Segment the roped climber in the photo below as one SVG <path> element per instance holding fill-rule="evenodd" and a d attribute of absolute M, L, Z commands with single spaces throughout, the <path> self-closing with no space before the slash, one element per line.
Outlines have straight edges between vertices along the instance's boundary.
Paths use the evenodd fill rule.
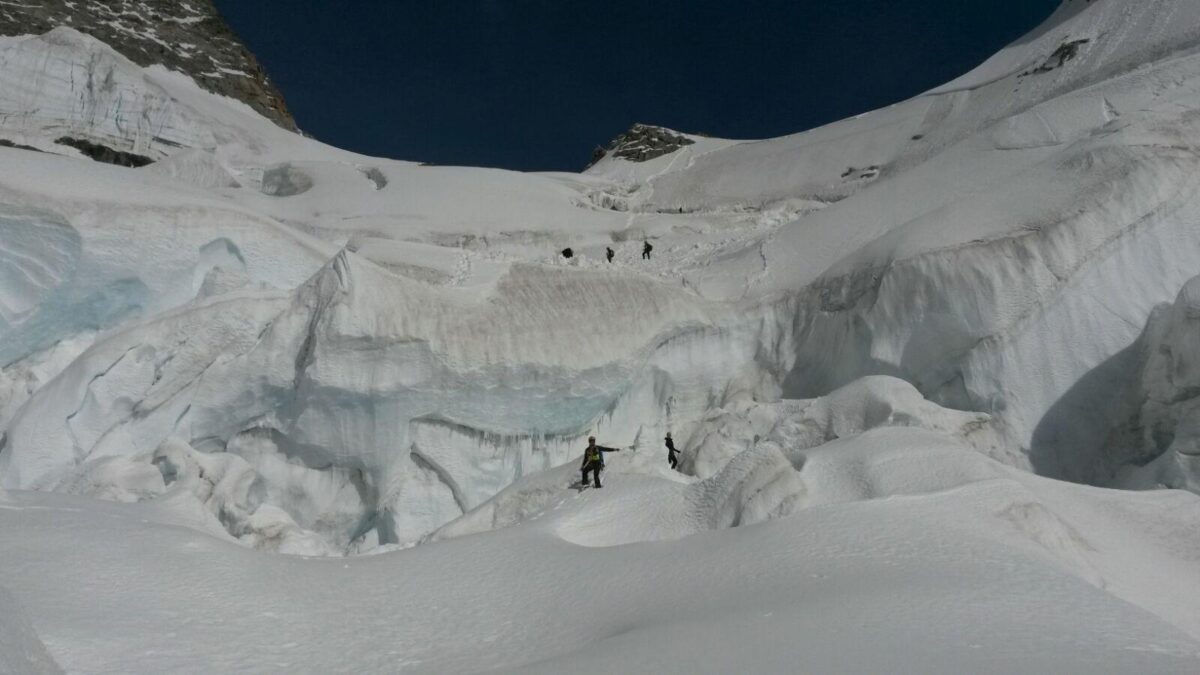
<path fill-rule="evenodd" d="M 594 479 L 594 488 L 601 488 L 601 473 L 604 468 L 603 452 L 618 452 L 620 449 L 597 446 L 595 436 L 589 436 L 581 467 L 582 476 L 581 485 L 585 487 L 589 484 L 588 476 L 590 471 Z"/>
<path fill-rule="evenodd" d="M 668 451 L 668 461 L 671 468 L 676 469 L 678 464 L 677 451 L 674 445 L 671 433 L 667 431 L 665 438 L 665 445 Z"/>

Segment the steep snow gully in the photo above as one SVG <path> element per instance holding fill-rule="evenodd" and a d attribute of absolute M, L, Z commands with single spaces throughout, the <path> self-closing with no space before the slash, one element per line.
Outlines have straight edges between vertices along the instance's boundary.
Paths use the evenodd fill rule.
<path fill-rule="evenodd" d="M 769 670 L 800 662 L 813 671 L 887 669 L 888 645 L 921 643 L 914 671 L 1134 669 L 1194 673 L 1200 663 L 1200 541 L 1200 227 L 1200 5 L 1186 0 L 1068 0 L 1043 26 L 944 88 L 836 124 L 776 139 L 737 142 L 639 126 L 637 152 L 606 152 L 581 174 L 530 174 L 359 157 L 294 133 L 162 66 L 142 67 L 70 27 L 0 40 L 0 540 L 0 610 L 0 667 L 31 671 L 128 671 L 134 662 L 168 672 L 216 662 L 228 670 L 347 669 L 347 651 L 358 669 L 559 668 L 602 642 L 629 648 L 605 666 L 665 670 Z M 304 579 L 359 594 L 379 624 L 342 624 L 323 602 L 213 577 L 238 567 Z M 208 626 L 182 647 L 166 645 L 100 583 L 49 563 L 68 540 L 75 565 L 93 562 L 176 629 L 197 616 Z M 138 561 L 166 576 L 183 570 L 209 590 L 165 600 L 127 577 L 112 540 L 139 540 Z M 575 589 L 596 611 L 580 618 L 572 600 L 516 580 L 532 565 L 548 584 L 615 564 L 627 571 L 616 591 L 589 582 Z M 572 490 L 584 441 L 592 433 L 616 448 L 603 490 Z M 918 635 L 853 619 L 864 608 L 890 607 L 937 631 Z M 83 142 L 138 154 L 152 163 L 136 168 L 84 161 Z M 401 597 L 445 608 L 427 624 L 386 612 Z M 856 626 L 842 662 L 830 662 L 822 626 Z M 550 618 L 528 629 L 485 620 L 503 607 L 536 613 Z M 707 639 L 660 653 L 644 646 L 674 640 L 685 628 Z M 670 430 L 682 452 L 679 471 L 668 469 L 661 439 Z M 296 621 L 257 624 L 248 602 Z M 473 613 L 461 605 L 486 586 L 496 595 Z M 72 593 L 98 598 L 93 606 L 61 613 Z M 439 617 L 456 617 L 461 639 L 449 640 Z M 312 635 L 337 634 L 340 648 L 326 651 Z M 1024 635 L 1018 651 L 989 635 Z M 81 99 L 77 82 L 109 83 Z M 191 562 L 190 551 L 221 561 L 213 568 Z M 467 590 L 430 582 L 452 573 Z M 377 648 L 403 633 L 391 657 Z"/>

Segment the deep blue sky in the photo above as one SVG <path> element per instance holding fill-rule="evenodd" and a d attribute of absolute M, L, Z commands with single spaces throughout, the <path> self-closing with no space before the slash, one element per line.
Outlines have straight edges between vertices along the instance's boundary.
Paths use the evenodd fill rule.
<path fill-rule="evenodd" d="M 285 96 L 301 128 L 327 143 L 367 154 L 435 163 L 493 166 L 526 170 L 581 170 L 593 149 L 638 121 L 730 138 L 765 138 L 799 131 L 902 100 L 964 73 L 1048 17 L 1059 0 L 512 0 L 216 0 L 217 7 L 260 59 Z"/>

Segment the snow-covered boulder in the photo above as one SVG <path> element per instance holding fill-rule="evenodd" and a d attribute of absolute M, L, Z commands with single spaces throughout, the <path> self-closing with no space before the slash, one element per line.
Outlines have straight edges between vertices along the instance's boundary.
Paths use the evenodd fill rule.
<path fill-rule="evenodd" d="M 241 186 L 227 168 L 222 165 L 212 150 L 192 148 L 180 151 L 164 159 L 142 168 L 144 172 L 167 177 L 179 182 L 202 188 L 214 189 L 221 188 L 236 188 Z"/>
<path fill-rule="evenodd" d="M 807 400 L 786 400 L 770 405 L 741 400 L 729 408 L 711 411 L 693 435 L 682 455 L 681 469 L 705 479 L 722 470 L 734 456 L 762 441 L 770 440 L 792 452 L 818 446 L 840 438 L 852 437 L 877 427 L 917 427 L 939 432 L 961 439 L 989 452 L 1000 452 L 1000 443 L 989 423 L 991 418 L 985 414 L 949 410 L 924 399 L 914 386 L 902 380 L 885 376 L 870 376 L 855 381 L 823 397 Z"/>

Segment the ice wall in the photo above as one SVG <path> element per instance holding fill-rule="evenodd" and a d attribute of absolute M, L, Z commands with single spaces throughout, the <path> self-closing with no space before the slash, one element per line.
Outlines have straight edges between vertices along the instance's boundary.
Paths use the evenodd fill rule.
<path fill-rule="evenodd" d="M 83 138 L 119 150 L 160 158 L 182 147 L 213 147 L 218 141 L 211 122 L 175 100 L 161 87 L 148 79 L 137 65 L 108 48 L 97 49 L 97 40 L 66 27 L 52 30 L 44 35 L 0 38 L 0 108 L 6 113 L 2 133 L 9 140 L 67 154 L 66 148 L 54 146 L 53 141 L 61 137 Z"/>
<path fill-rule="evenodd" d="M 1160 306 L 1152 315 L 1138 347 L 1130 357 L 1139 367 L 1128 397 L 1128 415 L 1108 438 L 1104 449 L 1107 454 L 1125 463 L 1115 482 L 1122 487 L 1147 488 L 1166 487 L 1200 492 L 1200 277 L 1194 277 L 1185 284 L 1173 304 Z"/>
<path fill-rule="evenodd" d="M 1200 237 L 1192 224 L 1200 213 L 1195 155 L 1170 149 L 1085 147 L 1044 167 L 1048 184 L 1077 172 L 1067 203 L 1047 207 L 1013 234 L 984 237 L 934 251 L 905 255 L 903 233 L 894 231 L 865 246 L 815 284 L 801 310 L 796 369 L 787 389 L 790 394 L 814 394 L 867 373 L 895 374 L 914 383 L 931 398 L 952 407 L 992 412 L 1004 420 L 1015 444 L 1026 449 L 1033 468 L 1043 474 L 1084 482 L 1105 482 L 1117 467 L 1099 451 L 1134 373 L 1126 352 L 1137 340 L 1152 307 L 1166 299 L 1200 267 Z M 1006 184 L 1005 199 L 1028 204 L 1035 192 Z M 996 207 L 975 203 L 979 215 L 997 212 Z M 904 228 L 917 231 L 924 225 L 918 219 Z"/>
<path fill-rule="evenodd" d="M 239 457 L 253 473 L 253 490 L 231 499 L 242 506 L 231 531 L 241 532 L 260 504 L 282 509 L 301 529 L 319 534 L 334 549 L 413 541 L 475 506 L 521 476 L 555 466 L 577 455 L 590 432 L 612 445 L 656 447 L 667 429 L 685 429 L 710 407 L 743 397 L 775 397 L 785 364 L 773 363 L 786 336 L 768 313 L 753 321 L 655 281 L 604 272 L 588 273 L 515 265 L 486 297 L 425 285 L 393 275 L 345 250 L 293 294 L 240 291 L 202 300 L 100 341 L 33 397 L 12 420 L 0 464 L 5 486 L 102 492 L 104 479 L 120 482 L 119 472 L 94 472 L 95 463 L 120 455 L 149 465 L 161 461 L 163 444 L 175 439 L 200 452 Z M 140 485 L 145 473 L 130 470 L 131 480 Z"/>

